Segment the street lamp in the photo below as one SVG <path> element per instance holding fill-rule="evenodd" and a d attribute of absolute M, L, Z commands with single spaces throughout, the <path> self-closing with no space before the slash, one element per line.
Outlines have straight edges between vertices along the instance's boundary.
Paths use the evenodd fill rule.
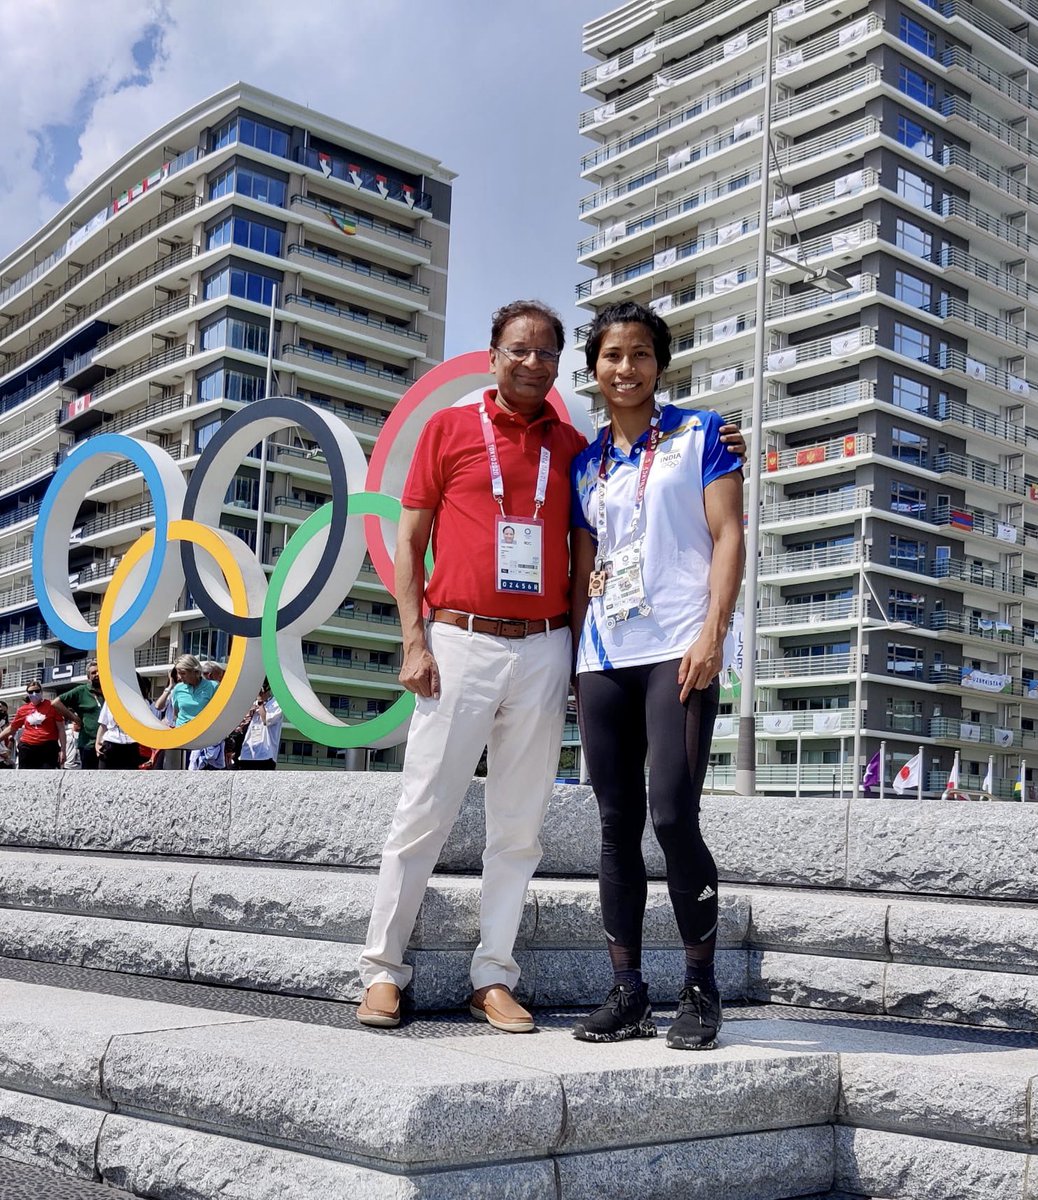
<path fill-rule="evenodd" d="M 771 126 L 774 43 L 774 10 L 768 12 L 767 24 L 764 104 L 762 128 L 761 178 L 758 232 L 753 386 L 751 404 L 751 426 L 748 452 L 749 472 L 746 535 L 746 571 L 744 593 L 743 649 L 735 780 L 736 793 L 750 797 L 756 793 L 756 746 L 755 713 L 756 659 L 761 486 L 760 471 L 764 391 L 765 325 L 767 314 L 767 271 L 769 257 L 802 272 L 806 282 L 832 294 L 853 289 L 851 283 L 839 273 L 827 268 L 813 269 L 769 250 L 767 245 L 770 210 Z"/>

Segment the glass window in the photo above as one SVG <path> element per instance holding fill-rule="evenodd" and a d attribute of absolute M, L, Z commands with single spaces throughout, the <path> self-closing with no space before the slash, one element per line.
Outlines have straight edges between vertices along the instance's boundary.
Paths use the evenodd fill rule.
<path fill-rule="evenodd" d="M 892 397 L 893 403 L 897 406 L 912 412 L 927 413 L 929 409 L 929 385 L 914 379 L 901 375 L 894 375 L 893 380 Z"/>
<path fill-rule="evenodd" d="M 925 518 L 927 506 L 927 491 L 912 484 L 896 481 L 891 481 L 891 511 L 920 520 Z"/>
<path fill-rule="evenodd" d="M 899 28 L 899 36 L 901 40 L 914 49 L 932 58 L 936 57 L 936 33 L 919 22 L 901 14 Z"/>
<path fill-rule="evenodd" d="M 282 157 L 288 157 L 289 142 L 287 133 L 250 118 L 242 116 L 239 120 L 238 138 L 243 143 L 265 152 Z"/>
<path fill-rule="evenodd" d="M 925 573 L 926 559 L 926 543 L 896 535 L 890 535 L 889 544 L 889 565 L 895 568 L 916 573 Z"/>
<path fill-rule="evenodd" d="M 906 167 L 899 165 L 897 175 L 897 192 L 899 196 L 919 206 L 928 208 L 932 207 L 934 193 L 933 184 L 922 176 Z"/>
<path fill-rule="evenodd" d="M 205 279 L 204 286 L 204 298 L 209 301 L 229 294 L 269 306 L 272 302 L 275 284 L 280 281 L 258 271 L 241 267 L 223 267 Z"/>
<path fill-rule="evenodd" d="M 269 327 L 234 317 L 222 317 L 202 329 L 201 344 L 203 351 L 227 347 L 265 355 L 268 349 Z"/>
<path fill-rule="evenodd" d="M 929 282 L 919 278 L 905 271 L 898 269 L 895 274 L 895 298 L 914 307 L 921 308 L 928 308 L 931 302 L 931 286 Z"/>
<path fill-rule="evenodd" d="M 209 199 L 212 200 L 236 192 L 279 207 L 283 207 L 287 196 L 287 186 L 284 181 L 263 172 L 256 168 L 239 164 L 226 170 L 211 182 L 209 188 Z"/>
<path fill-rule="evenodd" d="M 258 479 L 254 477 L 243 477 L 235 475 L 232 479 L 225 495 L 224 503 L 231 506 L 253 510 L 258 508 Z"/>
<path fill-rule="evenodd" d="M 933 134 L 921 124 L 904 114 L 899 114 L 896 135 L 897 141 L 917 154 L 929 158 L 933 158 Z"/>
<path fill-rule="evenodd" d="M 930 107 L 935 107 L 935 84 L 921 73 L 904 64 L 900 64 L 898 75 L 898 87 L 901 92 L 913 99 Z"/>
<path fill-rule="evenodd" d="M 894 427 L 892 431 L 892 456 L 905 464 L 926 468 L 928 453 L 928 438 L 911 430 Z M 925 498 L 925 491 L 920 494 Z"/>
<path fill-rule="evenodd" d="M 910 358 L 921 361 L 929 358 L 930 350 L 930 337 L 927 333 L 897 320 L 894 327 L 894 344 L 893 348 L 895 352 Z"/>
<path fill-rule="evenodd" d="M 931 257 L 933 239 L 930 233 L 918 225 L 902 217 L 897 217 L 896 226 L 895 245 L 907 252 L 922 258 L 927 258 Z"/>
<path fill-rule="evenodd" d="M 242 216 L 234 216 L 226 218 L 208 230 L 206 248 L 209 250 L 232 243 L 274 256 L 280 256 L 282 251 L 283 234 L 280 229 L 260 221 Z"/>
<path fill-rule="evenodd" d="M 265 395 L 265 378 L 261 375 L 255 375 L 242 371 L 220 368 L 199 378 L 198 383 L 198 393 L 200 402 L 206 402 L 225 399 L 245 403 L 260 399 Z"/>
<path fill-rule="evenodd" d="M 887 644 L 887 669 L 888 673 L 910 678 L 923 679 L 924 655 L 922 650 L 915 647 L 892 643 Z"/>
<path fill-rule="evenodd" d="M 888 589 L 888 619 L 894 621 L 922 624 L 925 596 L 899 589 L 892 588 Z"/>
<path fill-rule="evenodd" d="M 195 423 L 193 444 L 195 453 L 200 453 L 220 428 L 223 421 L 222 416 L 217 418 Z"/>

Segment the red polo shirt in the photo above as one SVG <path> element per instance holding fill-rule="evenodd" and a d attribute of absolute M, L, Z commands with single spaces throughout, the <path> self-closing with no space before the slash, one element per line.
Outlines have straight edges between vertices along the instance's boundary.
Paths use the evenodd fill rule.
<path fill-rule="evenodd" d="M 544 523 L 544 594 L 498 593 L 495 587 L 495 519 L 501 513 L 492 493 L 490 471 L 478 404 L 440 410 L 429 419 L 420 436 L 401 500 L 406 507 L 435 510 L 432 541 L 435 564 L 424 595 L 428 605 L 491 617 L 546 618 L 568 611 L 570 499 L 570 465 L 575 455 L 587 445 L 585 438 L 547 403 L 539 417 L 532 420 L 504 412 L 494 401 L 495 391 L 486 392 L 485 403 L 493 424 L 505 491 L 504 506 L 507 517 L 532 517 L 541 448 L 547 436 L 551 455 L 550 471 L 541 518 Z"/>

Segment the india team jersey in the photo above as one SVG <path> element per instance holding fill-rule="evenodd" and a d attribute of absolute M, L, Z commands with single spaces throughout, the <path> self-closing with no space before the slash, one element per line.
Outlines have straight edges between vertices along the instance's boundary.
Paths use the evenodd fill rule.
<path fill-rule="evenodd" d="M 740 468 L 739 460 L 719 441 L 722 418 L 715 413 L 664 406 L 661 410 L 659 442 L 649 475 L 637 530 L 630 530 L 640 471 L 649 438 L 648 431 L 635 443 L 630 456 L 611 445 L 606 485 L 606 558 L 640 538 L 642 551 L 642 582 L 651 613 L 607 625 L 600 598 L 590 598 L 577 653 L 577 673 L 657 662 L 681 657 L 700 633 L 709 605 L 709 575 L 713 545 L 705 513 L 704 492 L 711 482 Z M 573 462 L 573 525 L 596 535 L 600 465 L 608 428 Z"/>

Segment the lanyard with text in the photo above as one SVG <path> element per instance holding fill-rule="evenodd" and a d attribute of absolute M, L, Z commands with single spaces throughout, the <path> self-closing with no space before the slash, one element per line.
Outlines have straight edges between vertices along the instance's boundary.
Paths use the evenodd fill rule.
<path fill-rule="evenodd" d="M 641 614 L 649 612 L 641 579 L 641 548 L 638 540 L 614 557 L 606 554 L 607 525 L 606 520 L 606 495 L 609 454 L 612 443 L 611 432 L 603 436 L 602 453 L 598 476 L 596 527 L 598 543 L 594 569 L 589 579 L 588 595 L 603 599 L 608 624 L 611 628 L 617 620 L 626 620 L 629 612 L 636 610 Z M 660 439 L 660 410 L 656 408 L 652 417 L 648 441 L 643 454 L 629 530 L 632 535 L 636 533 L 639 525 L 648 478 Z"/>
<path fill-rule="evenodd" d="M 538 514 L 545 502 L 551 460 L 550 432 L 546 433 L 540 452 L 539 467 L 534 496 L 534 512 L 531 518 L 507 516 L 504 506 L 504 484 L 492 421 L 483 402 L 480 406 L 480 421 L 489 464 L 492 494 L 501 512 L 496 519 L 496 591 L 540 595 L 544 594 L 543 555 L 543 524 Z"/>

